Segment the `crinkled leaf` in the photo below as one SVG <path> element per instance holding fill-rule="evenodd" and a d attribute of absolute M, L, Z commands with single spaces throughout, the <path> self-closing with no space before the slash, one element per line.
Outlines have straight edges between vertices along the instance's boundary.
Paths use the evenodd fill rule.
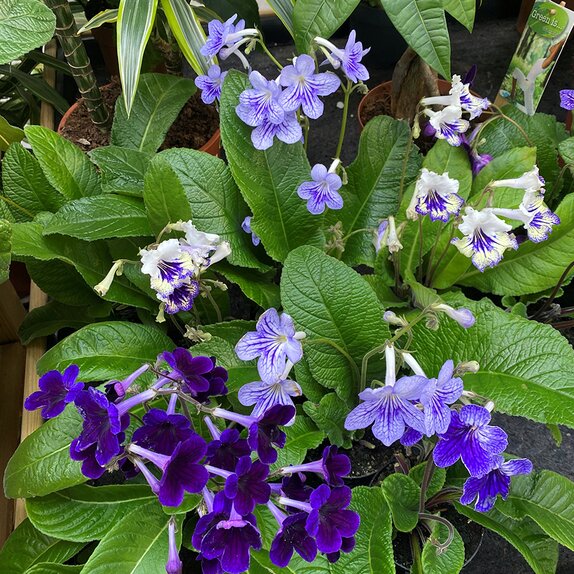
<path fill-rule="evenodd" d="M 303 408 L 305 412 L 313 421 L 322 432 L 329 438 L 329 442 L 334 445 L 345 448 L 352 448 L 351 434 L 344 429 L 344 422 L 350 410 L 346 403 L 334 393 L 329 393 L 322 398 L 318 403 L 308 401 L 303 404 Z"/>
<path fill-rule="evenodd" d="M 323 441 L 325 436 L 309 418 L 302 416 L 297 416 L 294 425 L 283 428 L 287 436 L 287 441 L 283 449 L 278 449 L 278 458 L 272 470 L 277 469 L 291 465 L 298 465 L 303 463 L 308 450 L 318 447 Z"/>
<path fill-rule="evenodd" d="M 244 294 L 246 296 L 264 309 L 281 306 L 281 302 L 279 286 L 272 281 L 274 273 L 271 271 L 271 277 L 267 274 L 263 274 L 254 270 L 231 266 L 222 262 L 214 268 L 217 272 L 222 274 L 227 280 L 238 285 Z"/>
<path fill-rule="evenodd" d="M 434 471 L 426 492 L 426 498 L 427 500 L 439 492 L 444 486 L 446 479 L 446 469 L 435 467 Z M 420 486 L 421 486 L 426 466 L 429 463 L 421 463 L 411 468 L 408 475 Z"/>
<path fill-rule="evenodd" d="M 417 526 L 419 519 L 419 510 L 420 488 L 412 477 L 399 473 L 395 473 L 386 477 L 382 484 L 382 492 L 391 510 L 394 525 L 397 530 L 401 532 L 411 532 Z"/>
<path fill-rule="evenodd" d="M 219 323 L 209 324 L 202 327 L 202 329 L 210 333 L 227 341 L 233 347 L 245 333 L 249 331 L 254 331 L 256 323 L 255 321 L 240 320 L 233 320 Z"/>
<path fill-rule="evenodd" d="M 0 219 L 0 285 L 9 279 L 9 271 L 11 259 L 11 239 L 12 231 L 10 222 L 4 219 Z"/>
<path fill-rule="evenodd" d="M 439 543 L 447 541 L 448 535 L 448 530 L 446 526 L 436 522 L 430 537 L 424 545 L 422 552 L 422 560 L 423 570 L 425 574 L 458 574 L 461 570 L 464 564 L 465 558 L 465 548 L 464 543 L 458 531 L 454 528 L 454 537 L 447 549 L 441 552 L 432 541 L 433 540 Z"/>

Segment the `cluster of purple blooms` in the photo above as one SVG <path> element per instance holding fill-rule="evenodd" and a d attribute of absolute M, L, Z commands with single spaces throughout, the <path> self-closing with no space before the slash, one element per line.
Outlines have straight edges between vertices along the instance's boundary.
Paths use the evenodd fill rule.
<path fill-rule="evenodd" d="M 265 505 L 277 521 L 277 532 L 270 550 L 271 561 L 279 567 L 287 566 L 295 551 L 307 562 L 313 562 L 319 551 L 335 562 L 342 552 L 351 552 L 360 520 L 358 514 L 348 509 L 352 492 L 341 480 L 350 472 L 350 461 L 334 447 L 326 447 L 318 461 L 279 469 L 270 475 L 270 465 L 277 461 L 276 448 L 284 448 L 286 435 L 281 428 L 295 419 L 295 406 L 271 399 L 257 404 L 251 415 L 242 415 L 222 408 L 208 406 L 212 397 L 226 394 L 227 371 L 216 364 L 214 357 L 194 356 L 187 349 L 179 348 L 162 353 L 154 366 L 144 365 L 123 380 L 110 382 L 101 390 L 77 381 L 79 369 L 73 364 L 63 372 L 52 371 L 42 376 L 39 382 L 40 390 L 28 397 L 24 406 L 30 410 L 41 408 L 44 419 L 60 415 L 68 404 L 73 404 L 83 418 L 82 432 L 71 442 L 70 457 L 82 462 L 82 471 L 89 479 L 98 479 L 107 470 L 121 468 L 128 478 L 141 473 L 163 506 L 180 506 L 186 493 L 201 493 L 204 501 L 192 540 L 206 574 L 238 574 L 249 569 L 250 549 L 262 549 L 261 535 L 253 512 L 257 505 Z M 272 350 L 279 365 L 262 366 L 263 373 L 276 372 L 286 363 L 285 355 L 297 360 L 297 340 L 292 332 L 285 346 Z M 190 405 L 206 415 L 204 420 L 212 440 L 207 440 L 195 431 L 191 419 L 177 411 L 178 403 Z M 168 400 L 167 408 L 149 407 L 128 442 L 125 433 L 134 409 L 147 405 L 159 396 Z M 170 574 L 183 572 L 175 537 L 175 523 L 172 519 L 169 525 L 169 549 L 166 571 Z M 134 392 L 140 377 L 149 371 L 157 374 L 155 382 L 146 390 Z M 314 489 L 305 482 L 308 472 L 323 478 L 321 484 Z M 246 429 L 244 435 L 235 427 L 222 428 L 226 420 Z M 280 327 L 289 331 L 289 318 L 284 316 Z M 274 325 L 272 313 L 266 320 L 266 328 Z M 258 401 L 261 395 L 251 393 Z"/>

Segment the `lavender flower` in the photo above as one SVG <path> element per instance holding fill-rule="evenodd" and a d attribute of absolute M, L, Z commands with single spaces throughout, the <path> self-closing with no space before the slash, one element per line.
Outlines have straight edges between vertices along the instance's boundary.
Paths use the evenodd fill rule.
<path fill-rule="evenodd" d="M 241 225 L 242 230 L 247 233 L 251 234 L 251 239 L 254 246 L 258 246 L 261 241 L 259 237 L 256 233 L 252 231 L 251 225 L 252 217 L 250 216 L 246 216 Z"/>
<path fill-rule="evenodd" d="M 369 74 L 367 69 L 361 62 L 363 57 L 369 53 L 370 49 L 363 49 L 362 43 L 356 41 L 356 30 L 351 30 L 348 40 L 344 49 L 337 48 L 336 46 L 324 38 L 316 37 L 315 42 L 325 54 L 328 60 L 335 69 L 341 68 L 349 80 L 355 83 L 362 81 L 364 82 L 369 79 Z"/>
<path fill-rule="evenodd" d="M 233 16 L 223 23 L 215 19 L 208 23 L 208 37 L 206 42 L 201 49 L 201 53 L 205 56 L 211 58 L 216 56 L 223 51 L 221 55 L 222 59 L 226 59 L 232 52 L 233 54 L 239 43 L 243 44 L 245 40 L 258 35 L 257 29 L 245 29 L 245 20 L 240 20 L 234 24 L 238 14 L 234 14 Z"/>
<path fill-rule="evenodd" d="M 443 468 L 453 465 L 460 457 L 471 475 L 477 477 L 483 476 L 491 470 L 496 460 L 495 456 L 503 452 L 507 445 L 507 435 L 501 428 L 489 425 L 491 414 L 486 408 L 476 405 L 464 405 L 459 413 L 452 411 L 451 421 L 447 432 L 441 436 L 433 452 L 434 463 L 438 466 Z"/>
<path fill-rule="evenodd" d="M 337 91 L 340 85 L 340 79 L 332 73 L 315 73 L 315 61 L 311 56 L 304 54 L 295 58 L 292 65 L 284 67 L 281 72 L 279 82 L 287 88 L 279 96 L 279 102 L 285 111 L 296 111 L 301 107 L 305 115 L 313 119 L 317 119 L 323 114 L 324 106 L 318 96 L 327 96 Z"/>
<path fill-rule="evenodd" d="M 240 458 L 249 455 L 251 451 L 246 439 L 240 438 L 240 433 L 235 429 L 231 428 L 223 431 L 218 438 L 216 438 L 208 444 L 206 458 L 206 462 L 210 465 L 230 472 L 234 470 Z"/>
<path fill-rule="evenodd" d="M 399 240 L 398 234 L 401 227 L 397 230 L 394 217 L 389 215 L 388 219 L 382 221 L 377 230 L 373 243 L 377 252 L 378 253 L 383 247 L 387 247 L 390 253 L 396 253 L 402 249 L 403 247 Z"/>
<path fill-rule="evenodd" d="M 302 396 L 301 387 L 294 381 L 287 379 L 280 379 L 275 382 L 269 382 L 259 381 L 246 384 L 242 386 L 238 393 L 238 398 L 241 404 L 245 406 L 255 405 L 251 414 L 252 416 L 257 417 L 261 416 L 274 405 L 287 405 L 294 406 L 292 397 Z M 294 418 L 290 423 L 294 423 Z"/>
<path fill-rule="evenodd" d="M 433 310 L 445 313 L 448 316 L 455 321 L 462 327 L 466 329 L 471 328 L 474 324 L 476 320 L 472 312 L 468 309 L 463 307 L 456 309 L 443 303 L 433 305 Z"/>
<path fill-rule="evenodd" d="M 65 408 L 66 404 L 73 402 L 78 394 L 84 388 L 84 383 L 80 382 L 76 382 L 79 372 L 79 367 L 73 363 L 67 367 L 63 373 L 56 370 L 49 371 L 40 377 L 38 385 L 40 390 L 36 391 L 26 398 L 24 405 L 26 409 L 31 411 L 41 408 L 41 414 L 44 419 L 50 419 L 55 417 L 62 413 Z"/>
<path fill-rule="evenodd" d="M 176 538 L 176 523 L 174 518 L 172 517 L 169 522 L 168 527 L 168 560 L 166 564 L 166 574 L 181 574 L 183 569 L 183 565 L 179 555 Z"/>
<path fill-rule="evenodd" d="M 220 100 L 223 82 L 227 74 L 227 71 L 222 72 L 220 67 L 214 63 L 209 69 L 207 75 L 200 75 L 195 80 L 195 85 L 202 91 L 201 96 L 202 101 L 206 104 L 211 104 L 216 100 Z"/>
<path fill-rule="evenodd" d="M 439 111 L 434 111 L 427 108 L 423 111 L 430 119 L 430 124 L 435 131 L 435 137 L 439 139 L 444 139 L 452 146 L 460 146 L 463 142 L 462 134 L 467 131 L 470 125 L 468 121 L 462 118 L 462 110 L 459 106 L 453 105 L 449 105 Z"/>
<path fill-rule="evenodd" d="M 404 446 L 410 447 L 414 445 L 420 441 L 423 437 L 424 433 L 409 427 L 408 426 L 405 432 L 400 439 L 400 443 Z"/>
<path fill-rule="evenodd" d="M 574 110 L 574 90 L 565 89 L 560 91 L 560 96 L 561 102 L 560 104 L 563 109 L 570 110 Z"/>
<path fill-rule="evenodd" d="M 266 504 L 270 498 L 271 490 L 269 485 L 266 481 L 269 474 L 269 467 L 258 461 L 252 462 L 250 456 L 247 455 L 239 459 L 234 473 L 227 478 L 224 491 L 226 496 L 233 501 L 235 509 L 239 514 L 244 515 L 252 512 L 257 504 Z"/>
<path fill-rule="evenodd" d="M 295 112 L 286 112 L 283 120 L 279 123 L 274 123 L 267 118 L 251 132 L 251 139 L 255 148 L 263 151 L 268 149 L 273 145 L 274 137 L 287 144 L 293 144 L 301 141 L 303 136 L 302 129 Z"/>
<path fill-rule="evenodd" d="M 351 471 L 351 464 L 347 455 L 339 454 L 336 446 L 327 446 L 323 451 L 322 457 L 320 460 L 299 465 L 285 467 L 280 471 L 284 474 L 290 474 L 310 472 L 321 474 L 326 482 L 333 487 L 343 486 L 343 482 L 342 478 L 348 475 Z"/>
<path fill-rule="evenodd" d="M 239 100 L 239 104 L 236 108 L 237 115 L 249 126 L 256 127 L 269 123 L 276 125 L 280 125 L 285 119 L 286 114 L 284 109 L 279 102 L 279 97 L 281 93 L 281 88 L 277 82 L 272 80 L 268 80 L 257 71 L 254 71 L 248 76 L 253 88 L 246 90 L 240 94 Z"/>
<path fill-rule="evenodd" d="M 279 315 L 276 309 L 272 308 L 265 311 L 260 317 L 257 323 L 255 332 L 249 332 L 242 337 L 236 345 L 235 350 L 239 358 L 246 361 L 259 357 L 257 367 L 263 381 L 274 381 L 281 377 L 285 369 L 288 360 L 295 364 L 302 358 L 303 352 L 301 341 L 306 335 L 301 332 L 296 332 L 292 318 L 286 312 Z"/>
<path fill-rule="evenodd" d="M 460 500 L 461 503 L 467 505 L 472 503 L 476 498 L 475 510 L 482 512 L 487 512 L 493 508 L 498 494 L 505 500 L 508 498 L 511 476 L 521 474 L 529 474 L 533 468 L 531 461 L 524 459 L 515 459 L 504 462 L 503 456 L 495 456 L 493 459 L 493 465 L 491 470 L 486 474 L 480 477 L 471 477 L 466 480 L 463 486 L 463 494 Z"/>
<path fill-rule="evenodd" d="M 343 208 L 343 200 L 338 191 L 342 186 L 342 179 L 334 172 L 333 168 L 327 170 L 326 166 L 317 163 L 311 170 L 311 177 L 313 181 L 303 182 L 297 190 L 298 196 L 302 199 L 308 200 L 307 204 L 307 208 L 309 212 L 315 215 L 323 213 L 326 207 L 336 210 Z"/>

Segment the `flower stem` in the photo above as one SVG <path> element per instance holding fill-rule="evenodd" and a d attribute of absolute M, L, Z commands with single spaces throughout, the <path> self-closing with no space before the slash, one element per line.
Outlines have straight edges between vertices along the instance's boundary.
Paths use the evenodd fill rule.
<path fill-rule="evenodd" d="M 257 41 L 260 45 L 265 53 L 270 59 L 278 68 L 279 70 L 283 70 L 283 65 L 277 60 L 269 50 L 266 45 L 264 41 L 262 39 L 258 39 Z"/>
<path fill-rule="evenodd" d="M 221 323 L 223 320 L 221 311 L 217 303 L 211 294 L 209 290 L 205 291 L 207 297 L 215 311 L 217 317 L 218 323 Z"/>
<path fill-rule="evenodd" d="M 425 505 L 428 488 L 433 476 L 436 467 L 434 461 L 432 457 L 427 460 L 421 484 L 420 498 L 419 503 L 419 513 L 423 513 L 425 509 Z"/>
<path fill-rule="evenodd" d="M 437 540 L 431 539 L 431 543 L 436 546 L 438 554 L 447 550 L 454 538 L 455 531 L 453 525 L 445 518 L 439 515 L 422 512 L 423 513 L 419 513 L 419 518 L 422 520 L 436 521 L 444 525 L 448 530 L 448 535 L 446 541 L 443 543 L 441 543 Z"/>
<path fill-rule="evenodd" d="M 347 80 L 347 85 L 343 88 L 344 94 L 344 100 L 343 115 L 339 139 L 335 156 L 336 158 L 340 158 L 341 153 L 344 141 L 346 131 L 349 108 L 350 97 L 352 90 L 352 82 L 349 80 Z"/>
<path fill-rule="evenodd" d="M 417 534 L 413 531 L 409 536 L 412 558 L 413 559 L 412 572 L 414 574 L 424 574 L 422 562 L 422 558 L 420 545 L 419 540 Z"/>

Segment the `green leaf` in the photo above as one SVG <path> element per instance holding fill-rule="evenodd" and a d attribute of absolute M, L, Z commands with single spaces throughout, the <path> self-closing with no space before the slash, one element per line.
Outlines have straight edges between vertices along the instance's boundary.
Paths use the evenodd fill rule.
<path fill-rule="evenodd" d="M 44 211 L 55 212 L 64 204 L 65 200 L 49 183 L 41 168 L 37 159 L 19 144 L 10 146 L 3 158 L 2 165 L 2 173 L 3 193 L 7 196 L 5 200 L 8 204 L 17 221 L 28 221 L 33 219 L 36 214 Z"/>
<path fill-rule="evenodd" d="M 229 169 L 221 159 L 197 150 L 187 149 L 171 149 L 161 153 L 153 160 L 156 165 L 168 164 L 176 175 L 182 186 L 186 203 L 191 209 L 192 222 L 202 231 L 217 234 L 230 243 L 232 251 L 227 259 L 232 264 L 266 271 L 269 267 L 262 264 L 253 256 L 251 237 L 241 229 L 241 224 L 249 212 Z M 157 200 L 172 206 L 177 201 L 176 213 L 181 210 L 181 195 L 177 190 L 175 201 L 161 198 L 166 193 L 150 190 L 145 192 L 147 197 L 160 195 Z M 169 222 L 162 222 L 162 226 Z M 172 180 L 168 175 L 168 181 Z"/>
<path fill-rule="evenodd" d="M 417 177 L 420 164 L 420 160 L 415 146 L 410 147 L 410 131 L 406 122 L 398 121 L 386 116 L 378 116 L 366 126 L 361 135 L 358 157 L 347 169 L 348 183 L 341 191 L 345 206 L 343 210 L 329 213 L 328 220 L 331 224 L 342 221 L 344 233 L 348 237 L 343 254 L 343 260 L 353 265 L 361 263 L 374 266 L 375 252 L 373 245 L 374 232 L 382 219 L 397 212 L 399 205 L 399 194 Z"/>
<path fill-rule="evenodd" d="M 471 32 L 473 31 L 474 22 L 476 13 L 476 0 L 440 0 L 443 9 L 457 20 Z"/>
<path fill-rule="evenodd" d="M 235 346 L 241 337 L 248 331 L 255 331 L 256 321 L 238 320 L 233 320 L 231 321 L 227 321 L 220 323 L 212 324 L 203 326 L 203 329 L 211 334 L 227 341 L 231 346 Z"/>
<path fill-rule="evenodd" d="M 537 574 L 555 574 L 558 557 L 558 544 L 544 533 L 533 520 L 527 517 L 520 520 L 514 520 L 504 515 L 496 507 L 487 513 L 477 512 L 466 506 L 455 503 L 457 511 L 473 521 L 495 532 L 504 538 L 518 550 L 532 569 Z"/>
<path fill-rule="evenodd" d="M 303 404 L 303 408 L 305 412 L 328 438 L 330 443 L 343 448 L 352 448 L 351 434 L 344 429 L 344 422 L 350 410 L 346 403 L 334 393 L 328 393 L 317 403 L 308 401 Z"/>
<path fill-rule="evenodd" d="M 444 300 L 455 307 L 462 306 L 470 308 L 476 318 L 476 324 L 467 331 L 453 321 L 445 320 L 437 332 L 418 326 L 414 328 L 413 348 L 424 370 L 432 376 L 437 373 L 446 360 L 453 359 L 454 363 L 473 360 L 478 361 L 481 369 L 475 374 L 465 375 L 465 388 L 495 401 L 497 410 L 512 415 L 525 417 L 538 422 L 563 424 L 574 428 L 574 390 L 570 382 L 571 374 L 574 370 L 574 351 L 565 338 L 549 325 L 540 324 L 502 311 L 486 298 L 477 303 L 460 296 L 443 295 Z"/>
<path fill-rule="evenodd" d="M 357 378 L 363 356 L 372 349 L 381 345 L 389 336 L 388 325 L 382 321 L 382 314 L 378 300 L 374 292 L 358 273 L 343 263 L 312 247 L 301 247 L 289 255 L 282 273 L 281 294 L 285 311 L 293 317 L 298 329 L 306 332 L 310 340 L 306 345 L 305 353 L 311 372 L 318 382 L 329 389 L 333 389 L 344 399 L 355 399 L 359 382 Z M 314 338 L 333 342 L 340 350 L 325 342 L 313 342 Z"/>
<path fill-rule="evenodd" d="M 259 8 L 256 0 L 205 0 L 205 5 L 216 13 L 225 21 L 237 13 L 239 19 L 244 19 L 248 28 L 256 26 L 259 27 Z"/>
<path fill-rule="evenodd" d="M 237 116 L 235 109 L 239 100 L 239 94 L 250 86 L 246 76 L 236 71 L 230 71 L 224 83 L 221 104 L 221 125 L 222 139 L 233 176 L 253 214 L 252 227 L 260 238 L 268 254 L 277 261 L 284 261 L 290 251 L 301 245 L 310 244 L 323 245 L 324 239 L 321 229 L 322 216 L 314 216 L 307 211 L 306 204 L 296 195 L 299 185 L 310 178 L 310 166 L 301 143 L 289 145 L 276 141 L 272 147 L 265 151 L 256 150 L 251 141 L 252 128 L 248 126 Z"/>
<path fill-rule="evenodd" d="M 123 378 L 134 371 L 145 363 L 154 363 L 159 353 L 173 348 L 174 344 L 164 333 L 157 328 L 135 323 L 115 321 L 98 323 L 87 326 L 70 335 L 46 352 L 37 364 L 37 369 L 40 375 L 50 370 L 63 370 L 69 365 L 73 363 L 79 366 L 80 370 L 79 380 L 89 382 Z"/>
<path fill-rule="evenodd" d="M 95 321 L 98 316 L 108 316 L 112 307 L 105 302 L 94 309 L 70 306 L 54 301 L 52 301 L 46 305 L 32 310 L 25 317 L 19 329 L 19 335 L 23 345 L 27 345 L 33 340 L 37 338 L 53 334 L 63 328 L 69 328 L 78 329 Z"/>
<path fill-rule="evenodd" d="M 52 563 L 46 562 L 38 563 L 33 566 L 27 570 L 25 574 L 79 574 L 83 568 L 83 565 L 69 565 Z"/>
<path fill-rule="evenodd" d="M 138 85 L 145 49 L 152 32 L 158 6 L 158 0 L 120 0 L 117 21 L 117 50 L 121 83 L 123 90 L 123 100 L 129 117 L 131 113 Z"/>
<path fill-rule="evenodd" d="M 564 161 L 569 167 L 570 171 L 574 173 L 574 137 L 570 137 L 559 144 L 558 148 L 560 155 Z"/>
<path fill-rule="evenodd" d="M 114 193 L 141 197 L 143 192 L 145 174 L 149 166 L 150 160 L 148 155 L 133 149 L 114 146 L 107 146 L 92 150 L 89 154 L 91 159 L 99 167 L 102 180 L 102 192 L 107 193 Z"/>
<path fill-rule="evenodd" d="M 297 49 L 301 53 L 309 52 L 311 44 L 316 35 L 327 39 L 338 30 L 356 8 L 360 0 L 297 0 L 293 13 L 293 24 Z"/>
<path fill-rule="evenodd" d="M 445 78 L 450 79 L 451 75 L 450 68 L 451 48 L 445 14 L 440 2 L 436 0 L 380 0 L 390 20 L 412 49 L 417 52 L 422 59 Z"/>
<path fill-rule="evenodd" d="M 52 11 L 39 0 L 3 0 L 0 6 L 0 64 L 7 64 L 36 48 L 41 46 L 50 41 L 55 31 L 56 19 Z"/>
<path fill-rule="evenodd" d="M 11 244 L 12 228 L 10 222 L 4 219 L 0 219 L 0 285 L 9 279 L 9 271 L 11 259 Z"/>
<path fill-rule="evenodd" d="M 390 508 L 396 529 L 401 532 L 410 532 L 415 529 L 419 519 L 419 510 L 420 488 L 418 484 L 409 476 L 400 473 L 397 473 L 387 476 L 382 483 L 382 492 Z"/>
<path fill-rule="evenodd" d="M 2 116 L 0 116 L 0 152 L 6 152 L 12 143 L 19 143 L 24 137 L 24 132 L 21 128 L 13 126 Z"/>
<path fill-rule="evenodd" d="M 464 543 L 458 531 L 454 529 L 454 538 L 446 550 L 441 553 L 437 548 L 430 540 L 434 540 L 440 543 L 448 539 L 448 529 L 444 524 L 435 523 L 430 537 L 424 545 L 422 552 L 422 558 L 423 572 L 426 574 L 458 574 L 461 570 L 464 564 L 465 558 L 465 548 Z"/>
<path fill-rule="evenodd" d="M 317 427 L 309 418 L 302 416 L 297 416 L 293 425 L 283 428 L 287 436 L 287 441 L 284 448 L 278 450 L 278 457 L 277 461 L 271 470 L 277 469 L 291 465 L 300 465 L 304 460 L 308 450 L 318 447 L 323 441 L 325 437 L 324 433 L 317 429 Z"/>
<path fill-rule="evenodd" d="M 97 195 L 101 192 L 100 181 L 94 165 L 89 160 L 87 156 L 74 144 L 47 128 L 39 126 L 26 126 L 25 131 L 26 137 L 30 143 L 37 159 L 49 183 L 62 195 L 68 199 L 78 199 L 82 197 Z"/>
<path fill-rule="evenodd" d="M 138 88 L 132 108 L 132 113 L 128 116 L 123 100 L 118 100 L 115 113 L 111 136 L 111 145 L 134 149 L 141 152 L 152 153 L 156 152 L 163 142 L 167 132 L 185 104 L 193 94 L 196 88 L 192 80 L 182 78 L 167 74 L 143 74 L 140 79 Z"/>
<path fill-rule="evenodd" d="M 29 520 L 24 520 L 15 530 L 8 539 L 0 551 L 0 571 L 4 574 L 23 574 L 29 571 L 33 566 L 48 562 L 63 562 L 69 559 L 82 548 L 84 544 L 79 544 L 55 539 L 45 535 L 35 529 Z M 30 570 L 36 574 L 40 574 L 41 570 Z"/>
<path fill-rule="evenodd" d="M 293 18 L 295 0 L 268 0 L 267 2 L 274 12 L 284 25 L 293 38 L 295 37 Z"/>
<path fill-rule="evenodd" d="M 121 237 L 143 237 L 152 235 L 146 212 L 142 203 L 138 198 L 134 198 L 112 195 L 101 195 L 94 197 L 88 197 L 68 202 L 50 219 L 44 229 L 44 235 L 60 234 L 90 241 L 101 239 Z"/>
<path fill-rule="evenodd" d="M 249 270 L 236 267 L 221 262 L 214 268 L 217 272 L 222 274 L 227 280 L 238 285 L 246 296 L 264 309 L 281 306 L 281 300 L 279 286 L 272 282 L 273 277 L 269 278 L 264 275 L 253 270 Z"/>
<path fill-rule="evenodd" d="M 95 29 L 105 24 L 116 23 L 118 18 L 118 9 L 106 9 L 99 12 L 78 30 L 78 34 L 82 34 L 87 31 Z"/>
<path fill-rule="evenodd" d="M 361 520 L 360 528 L 356 535 L 356 545 L 354 550 L 348 554 L 342 553 L 340 559 L 333 566 L 333 574 L 370 574 L 395 573 L 395 567 L 392 543 L 392 523 L 390 511 L 381 488 L 355 487 L 352 493 L 351 509 L 359 513 Z"/>
<path fill-rule="evenodd" d="M 426 498 L 427 500 L 439 492 L 444 486 L 446 479 L 446 470 L 443 468 L 435 467 L 434 471 L 426 492 Z M 427 463 L 421 463 L 411 468 L 408 475 L 420 486 L 421 486 L 425 469 Z"/>
<path fill-rule="evenodd" d="M 157 499 L 147 484 L 135 485 L 126 484 L 96 487 L 81 485 L 50 494 L 44 497 L 27 499 L 26 510 L 30 520 L 36 528 L 45 534 L 64 540 L 76 542 L 87 542 L 103 538 L 109 529 L 117 523 L 125 514 L 147 502 Z"/>
<path fill-rule="evenodd" d="M 167 557 L 169 516 L 164 513 L 158 502 L 153 502 L 143 505 L 125 516 L 113 526 L 99 544 L 84 566 L 84 571 L 93 574 L 108 574 L 112 572 L 119 574 L 156 574 L 164 571 Z M 181 523 L 178 534 L 177 546 L 181 545 Z"/>
<path fill-rule="evenodd" d="M 68 406 L 61 415 L 44 423 L 35 431 L 21 442 L 16 451 L 8 463 L 4 477 L 4 490 L 7 497 L 12 498 L 25 498 L 46 495 L 59 490 L 85 482 L 86 478 L 82 475 L 80 463 L 70 459 L 69 452 L 70 443 L 80 434 L 82 427 L 82 419 L 73 406 Z"/>
<path fill-rule="evenodd" d="M 568 194 L 555 212 L 562 222 L 553 229 L 547 240 L 541 243 L 526 242 L 519 246 L 518 250 L 505 252 L 503 260 L 495 267 L 487 270 L 482 274 L 473 267 L 458 279 L 458 283 L 477 288 L 484 292 L 489 292 L 498 295 L 512 295 L 516 296 L 539 292 L 555 286 L 568 266 L 572 262 L 574 249 L 574 194 Z M 572 270 L 567 277 L 574 275 Z"/>

